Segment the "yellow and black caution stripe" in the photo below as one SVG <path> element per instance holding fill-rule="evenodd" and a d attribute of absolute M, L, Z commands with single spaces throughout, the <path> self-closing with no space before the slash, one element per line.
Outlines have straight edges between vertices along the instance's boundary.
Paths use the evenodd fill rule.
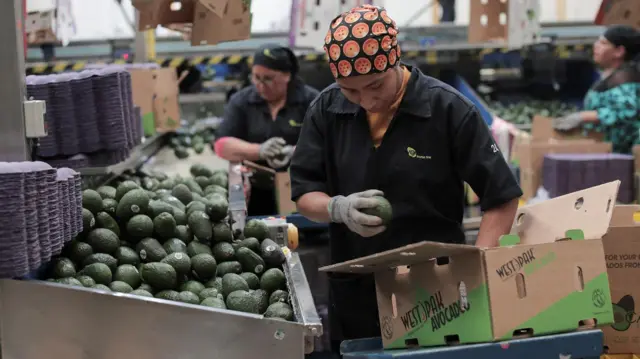
<path fill-rule="evenodd" d="M 163 67 L 171 67 L 175 68 L 187 63 L 191 65 L 218 65 L 220 64 L 237 65 L 248 63 L 252 60 L 250 55 L 234 54 L 221 55 L 205 56 L 183 57 L 174 57 L 158 59 L 156 62 L 160 64 Z"/>
<path fill-rule="evenodd" d="M 240 65 L 244 63 L 251 63 L 252 59 L 251 56 L 239 54 L 222 54 L 220 55 L 206 56 L 184 57 L 180 56 L 156 59 L 158 60 L 154 61 L 163 67 L 169 67 L 176 68 L 185 63 L 193 65 L 216 65 L 221 64 L 236 65 Z M 87 64 L 107 63 L 107 62 L 70 61 L 69 61 L 60 61 L 51 63 L 26 63 L 26 75 L 35 74 L 43 74 L 60 73 L 70 71 L 79 71 L 85 69 Z M 119 59 L 108 63 L 116 64 L 125 64 L 132 62 L 123 59 Z"/>
<path fill-rule="evenodd" d="M 59 62 L 47 63 L 30 63 L 26 64 L 26 71 L 27 75 L 34 74 L 40 74 L 59 73 L 69 71 L 79 71 L 84 69 L 87 63 L 86 61 L 57 61 Z"/>
<path fill-rule="evenodd" d="M 554 52 L 556 57 L 562 59 L 566 59 L 571 57 L 575 54 L 590 54 L 592 51 L 592 46 L 580 45 L 559 45 L 555 47 Z"/>

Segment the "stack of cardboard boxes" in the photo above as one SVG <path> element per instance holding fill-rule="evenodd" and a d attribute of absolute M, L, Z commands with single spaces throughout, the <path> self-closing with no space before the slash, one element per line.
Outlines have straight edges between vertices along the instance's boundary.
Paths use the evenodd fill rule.
<path fill-rule="evenodd" d="M 628 358 L 632 358 L 631 353 L 640 354 L 640 320 L 635 303 L 638 299 L 640 304 L 640 242 L 640 206 L 636 205 L 615 206 L 609 230 L 603 239 L 605 255 L 613 305 L 614 324 L 603 328 L 605 339 L 605 349 L 610 354 L 628 354 Z"/>
<path fill-rule="evenodd" d="M 486 43 L 491 42 L 503 44 L 510 48 L 519 48 L 539 42 L 541 30 L 540 21 L 541 13 L 540 0 L 485 0 L 483 1 L 470 1 L 470 10 L 468 38 L 469 43 Z"/>
<path fill-rule="evenodd" d="M 71 4 L 71 0 L 45 0 L 38 3 L 39 7 L 35 8 L 29 5 L 32 10 L 27 13 L 25 24 L 25 34 L 28 45 L 56 44 L 61 44 L 66 46 L 75 34 L 76 28 Z"/>
<path fill-rule="evenodd" d="M 179 1 L 171 0 L 132 0 L 132 5 L 140 11 L 139 30 L 146 30 L 155 28 L 159 25 L 180 29 L 191 42 L 192 46 L 213 45 L 222 42 L 244 40 L 249 38 L 251 27 L 251 0 L 183 0 Z"/>
<path fill-rule="evenodd" d="M 322 268 L 326 272 L 374 273 L 375 279 L 382 341 L 386 349 L 439 346 L 453 343 L 464 344 L 507 340 L 523 336 L 538 336 L 574 331 L 583 327 L 611 325 L 614 321 L 615 310 L 612 305 L 602 237 L 607 233 L 614 208 L 619 182 L 617 181 L 518 209 L 511 234 L 501 237 L 499 248 L 479 248 L 468 245 L 446 244 L 426 241 L 381 253 Z"/>

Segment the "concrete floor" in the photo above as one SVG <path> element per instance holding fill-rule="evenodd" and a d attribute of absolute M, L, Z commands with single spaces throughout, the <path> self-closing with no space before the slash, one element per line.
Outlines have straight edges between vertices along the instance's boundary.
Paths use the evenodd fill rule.
<path fill-rule="evenodd" d="M 216 156 L 211 150 L 209 146 L 206 146 L 204 152 L 201 154 L 197 154 L 191 149 L 189 150 L 190 156 L 185 159 L 178 159 L 174 154 L 172 149 L 168 147 L 162 149 L 151 159 L 146 163 L 144 167 L 150 169 L 159 171 L 165 173 L 170 176 L 180 175 L 183 176 L 189 176 L 190 174 L 189 170 L 192 165 L 199 163 L 207 166 L 213 169 L 228 169 L 228 161 L 227 161 Z"/>

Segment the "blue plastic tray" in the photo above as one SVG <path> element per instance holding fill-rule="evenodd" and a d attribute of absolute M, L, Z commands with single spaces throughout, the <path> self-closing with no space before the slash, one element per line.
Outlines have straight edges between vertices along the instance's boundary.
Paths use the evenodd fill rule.
<path fill-rule="evenodd" d="M 503 342 L 430 348 L 403 350 L 383 350 L 380 338 L 361 339 L 342 342 L 340 349 L 344 359 L 365 359 L 370 358 L 383 359 L 400 358 L 423 359 L 458 359 L 463 358 L 486 359 L 595 359 L 600 357 L 602 349 L 603 333 L 599 330 L 584 331 L 548 336 L 520 339 Z"/>

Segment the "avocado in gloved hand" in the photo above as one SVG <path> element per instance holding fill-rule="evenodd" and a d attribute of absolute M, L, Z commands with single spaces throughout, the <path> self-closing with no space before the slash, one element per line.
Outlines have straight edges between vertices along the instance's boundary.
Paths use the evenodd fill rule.
<path fill-rule="evenodd" d="M 264 160 L 268 160 L 278 155 L 286 144 L 285 140 L 279 137 L 274 137 L 269 139 L 260 145 L 259 152 L 259 158 Z"/>
<path fill-rule="evenodd" d="M 272 168 L 277 169 L 285 167 L 289 164 L 293 155 L 295 147 L 290 145 L 285 145 L 282 149 L 279 154 L 271 158 L 267 159 L 268 165 Z"/>

